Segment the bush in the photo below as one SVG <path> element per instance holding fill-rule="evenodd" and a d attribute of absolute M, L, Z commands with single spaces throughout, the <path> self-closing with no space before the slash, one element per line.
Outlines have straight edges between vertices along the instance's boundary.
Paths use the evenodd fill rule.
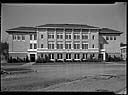
<path fill-rule="evenodd" d="M 116 57 L 114 54 L 114 57 L 108 56 L 107 60 L 105 61 L 110 62 L 117 62 L 122 61 L 124 60 L 120 57 Z"/>
<path fill-rule="evenodd" d="M 36 61 L 36 63 L 45 63 L 45 60 L 42 58 L 38 57 Z"/>
<path fill-rule="evenodd" d="M 8 63 L 17 63 L 26 62 L 30 62 L 30 59 L 29 61 L 28 56 L 25 56 L 27 57 L 22 59 L 18 57 L 16 58 L 11 58 L 13 57 L 8 58 Z"/>

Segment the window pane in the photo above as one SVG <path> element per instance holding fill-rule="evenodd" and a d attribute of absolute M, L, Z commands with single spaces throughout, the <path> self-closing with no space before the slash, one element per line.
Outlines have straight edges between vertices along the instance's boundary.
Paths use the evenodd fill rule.
<path fill-rule="evenodd" d="M 110 36 L 110 40 L 113 40 L 112 36 Z"/>
<path fill-rule="evenodd" d="M 71 35 L 69 35 L 69 39 L 71 39 Z"/>
<path fill-rule="evenodd" d="M 82 35 L 82 39 L 88 39 L 88 35 L 84 35 L 86 34 Z"/>
<path fill-rule="evenodd" d="M 71 49 L 71 44 L 69 44 L 69 49 Z"/>
<path fill-rule="evenodd" d="M 94 44 L 93 43 L 92 48 L 94 48 Z"/>
<path fill-rule="evenodd" d="M 68 39 L 68 35 L 65 35 L 65 39 Z"/>
<path fill-rule="evenodd" d="M 54 44 L 52 44 L 52 49 L 54 49 Z"/>
<path fill-rule="evenodd" d="M 34 37 L 34 40 L 37 40 L 37 35 L 35 33 Z"/>
<path fill-rule="evenodd" d="M 116 36 L 114 36 L 114 40 L 116 40 Z"/>
<path fill-rule="evenodd" d="M 59 39 L 59 35 L 57 35 L 57 39 Z"/>
<path fill-rule="evenodd" d="M 41 48 L 43 48 L 43 44 L 41 44 Z"/>
<path fill-rule="evenodd" d="M 37 47 L 37 44 L 34 44 L 34 49 L 38 48 Z"/>
<path fill-rule="evenodd" d="M 22 40 L 25 40 L 25 35 L 22 35 Z"/>
<path fill-rule="evenodd" d="M 52 35 L 52 39 L 54 39 L 54 35 Z"/>
<path fill-rule="evenodd" d="M 41 36 L 41 39 L 43 39 L 43 33 Z"/>
<path fill-rule="evenodd" d="M 63 35 L 61 35 L 60 39 L 63 39 Z"/>
<path fill-rule="evenodd" d="M 13 35 L 13 41 L 15 39 L 15 35 Z"/>
<path fill-rule="evenodd" d="M 19 36 L 18 34 L 17 39 L 20 40 L 20 35 Z"/>
<path fill-rule="evenodd" d="M 109 40 L 109 38 L 110 37 L 106 36 L 106 40 Z"/>
<path fill-rule="evenodd" d="M 30 44 L 30 49 L 32 49 L 32 44 Z"/>
<path fill-rule="evenodd" d="M 92 37 L 93 41 L 94 39 L 94 34 Z"/>
<path fill-rule="evenodd" d="M 30 35 L 30 40 L 32 40 L 32 35 Z"/>

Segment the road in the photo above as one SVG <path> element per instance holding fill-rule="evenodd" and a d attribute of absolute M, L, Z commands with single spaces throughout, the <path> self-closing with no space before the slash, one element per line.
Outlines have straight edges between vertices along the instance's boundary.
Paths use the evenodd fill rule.
<path fill-rule="evenodd" d="M 25 67 L 25 68 L 29 68 L 37 71 L 38 72 L 21 73 L 4 76 L 2 76 L 1 83 L 1 90 L 4 91 L 86 91 L 105 91 L 103 90 L 110 91 L 117 91 L 122 88 L 126 87 L 126 64 L 60 64 L 56 65 L 58 64 L 54 65 L 34 65 Z"/>

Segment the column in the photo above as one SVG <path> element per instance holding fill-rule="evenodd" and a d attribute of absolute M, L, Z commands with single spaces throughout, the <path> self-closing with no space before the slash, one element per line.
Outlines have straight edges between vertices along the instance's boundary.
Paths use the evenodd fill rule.
<path fill-rule="evenodd" d="M 73 31 L 74 33 L 73 28 L 71 34 L 72 38 L 71 36 L 72 40 L 71 45 L 71 49 L 74 49 L 74 44 L 73 46 L 74 42 L 74 37 L 73 33 L 74 35 Z"/>
<path fill-rule="evenodd" d="M 63 29 L 63 49 L 65 49 L 65 29 Z"/>
<path fill-rule="evenodd" d="M 55 39 L 55 50 L 57 47 L 57 38 L 56 27 L 54 32 L 56 33 L 54 33 Z"/>
<path fill-rule="evenodd" d="M 82 49 L 82 29 L 80 29 L 80 49 Z"/>
<path fill-rule="evenodd" d="M 105 62 L 106 59 L 105 52 L 103 52 L 103 59 Z"/>

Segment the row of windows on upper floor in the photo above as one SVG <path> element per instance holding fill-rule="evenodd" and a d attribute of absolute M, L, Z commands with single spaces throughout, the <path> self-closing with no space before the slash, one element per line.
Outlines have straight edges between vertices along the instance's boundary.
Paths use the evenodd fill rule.
<path fill-rule="evenodd" d="M 25 35 L 13 35 L 13 40 L 20 40 L 18 41 L 22 40 L 25 40 Z M 37 35 L 32 35 L 31 33 L 30 38 L 30 40 L 37 40 Z M 54 39 L 54 34 L 48 34 L 48 39 Z M 80 35 L 78 34 L 74 34 L 74 39 L 80 39 Z M 71 39 L 71 34 L 66 34 L 65 37 L 65 39 Z M 63 39 L 63 35 L 62 34 L 58 34 L 57 37 L 57 39 Z M 88 39 L 88 35 L 87 34 L 83 34 L 82 37 L 82 39 Z M 41 39 L 43 39 L 43 33 L 41 36 Z M 94 39 L 94 35 L 93 34 L 92 39 Z"/>
<path fill-rule="evenodd" d="M 18 41 L 22 40 L 25 41 L 25 35 L 13 35 L 13 40 L 18 40 Z M 37 40 L 37 35 L 36 34 L 34 35 L 30 34 L 30 40 Z M 106 36 L 106 40 L 110 40 L 108 39 L 112 40 L 114 40 L 112 39 L 116 40 L 116 36 Z M 72 35 L 68 33 L 68 34 L 65 35 L 65 39 L 73 39 L 71 37 Z M 54 34 L 50 33 L 48 35 L 48 39 L 54 39 Z M 57 39 L 63 39 L 63 34 L 57 34 Z M 74 34 L 74 39 L 80 39 L 80 34 Z M 88 34 L 82 34 L 82 39 L 88 39 Z M 92 37 L 93 41 L 95 38 L 94 34 Z M 41 39 L 43 39 L 43 33 L 41 36 Z"/>
<path fill-rule="evenodd" d="M 20 40 L 25 41 L 25 35 L 13 35 L 13 40 L 15 40 L 22 41 Z"/>
<path fill-rule="evenodd" d="M 116 36 L 106 36 L 106 40 L 116 40 Z"/>
<path fill-rule="evenodd" d="M 48 49 L 55 49 L 55 44 L 53 43 L 48 43 Z M 64 43 L 57 43 L 56 48 L 59 49 L 64 49 L 63 44 Z M 73 49 L 79 49 L 80 49 L 80 43 L 76 43 L 72 44 L 74 45 Z M 89 47 L 88 43 L 84 43 L 83 41 L 82 45 L 82 49 L 88 49 L 88 45 Z M 30 46 L 30 50 L 31 49 L 37 49 L 37 44 L 34 43 L 33 45 L 31 42 Z M 72 49 L 71 47 L 72 47 L 71 43 L 66 43 L 65 45 L 65 49 Z M 45 45 L 41 44 L 41 48 L 44 48 L 44 46 Z M 96 45 L 92 44 L 92 48 L 95 48 L 95 46 Z M 33 47 L 34 44 L 34 48 Z"/>
<path fill-rule="evenodd" d="M 25 35 L 13 35 L 13 40 L 15 40 L 22 41 L 20 40 L 25 41 Z M 37 40 L 37 35 L 36 34 L 34 35 L 30 34 L 30 40 Z"/>
<path fill-rule="evenodd" d="M 65 39 L 72 39 L 72 34 L 65 34 Z M 48 35 L 48 39 L 54 39 L 55 38 L 54 34 L 50 33 Z M 82 34 L 82 39 L 88 39 L 88 37 L 89 39 L 88 34 Z M 63 39 L 63 34 L 57 34 L 57 39 Z M 80 39 L 80 34 L 74 34 L 74 39 Z M 41 39 L 43 39 L 43 34 L 41 34 Z M 93 34 L 92 39 L 94 39 L 95 38 Z"/>

